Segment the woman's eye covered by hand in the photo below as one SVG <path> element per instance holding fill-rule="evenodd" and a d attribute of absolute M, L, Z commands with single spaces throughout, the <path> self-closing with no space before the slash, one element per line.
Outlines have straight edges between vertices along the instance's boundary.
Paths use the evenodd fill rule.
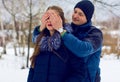
<path fill-rule="evenodd" d="M 47 20 L 51 17 L 50 16 L 48 12 L 44 13 L 44 14 L 42 18 L 42 20 L 46 21 Z"/>
<path fill-rule="evenodd" d="M 46 21 L 50 19 L 50 16 L 46 18 Z"/>

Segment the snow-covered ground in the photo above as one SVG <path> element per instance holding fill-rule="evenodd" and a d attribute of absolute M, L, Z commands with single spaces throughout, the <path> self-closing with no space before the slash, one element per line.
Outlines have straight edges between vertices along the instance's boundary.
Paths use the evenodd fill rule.
<path fill-rule="evenodd" d="M 100 63 L 101 71 L 101 80 L 102 78 L 101 82 L 120 82 L 120 60 L 117 60 L 116 57 L 115 57 L 112 55 L 108 56 L 106 56 L 102 58 Z"/>
<path fill-rule="evenodd" d="M 23 57 L 19 56 L 15 56 L 13 55 L 13 51 L 12 49 L 8 49 L 7 54 L 8 55 L 3 55 L 1 60 L 0 58 L 0 82 L 27 82 L 28 68 L 24 69 L 20 69 L 23 64 L 24 66 L 26 59 Z M 117 60 L 115 56 L 114 55 L 110 55 L 110 56 L 107 55 L 102 58 L 101 59 L 100 65 L 101 69 L 101 78 L 102 78 L 101 82 L 120 82 L 120 60 Z M 1 51 L 1 47 L 0 49 Z"/>

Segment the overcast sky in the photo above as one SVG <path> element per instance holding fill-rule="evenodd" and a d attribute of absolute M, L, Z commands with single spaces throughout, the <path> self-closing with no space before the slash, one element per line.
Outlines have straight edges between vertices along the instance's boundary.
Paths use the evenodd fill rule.
<path fill-rule="evenodd" d="M 105 2 L 111 5 L 118 4 L 119 4 L 119 6 L 115 7 L 104 6 L 99 3 L 96 3 L 95 6 L 96 11 L 95 12 L 97 21 L 98 20 L 102 20 L 100 21 L 105 20 L 113 16 L 112 15 L 116 16 L 115 15 L 120 17 L 120 4 L 120 0 L 99 0 Z M 64 12 L 65 12 L 65 16 L 68 18 L 69 17 L 70 18 L 73 11 L 73 9 L 75 5 L 78 1 L 81 1 L 79 0 L 43 0 L 47 2 L 47 4 L 46 8 L 51 5 L 57 5 L 63 8 Z M 0 14 L 2 13 L 2 17 L 0 17 L 4 20 L 9 21 L 10 19 L 10 14 L 9 16 L 8 12 L 5 11 L 1 4 L 2 4 L 1 1 L 3 0 L 0 0 L 0 5 L 1 9 Z M 114 14 L 110 13 L 111 10 Z M 90 0 L 92 1 L 94 0 Z"/>
<path fill-rule="evenodd" d="M 105 20 L 109 18 L 113 15 L 116 16 L 114 15 L 119 16 L 120 16 L 120 0 L 99 0 L 97 1 L 102 1 L 111 5 L 119 4 L 119 6 L 113 7 L 107 6 L 101 5 L 103 4 L 97 3 L 95 4 L 95 8 L 96 12 L 95 10 L 96 16 L 96 18 L 99 20 Z M 49 0 L 48 5 L 49 6 L 50 5 L 54 5 L 52 4 L 57 5 L 58 5 L 62 7 L 63 8 L 65 13 L 70 10 L 72 14 L 72 12 L 74 7 L 77 2 L 81 0 L 58 0 L 60 1 L 56 0 Z M 111 10 L 113 13 L 110 13 Z M 90 0 L 92 1 L 94 0 Z"/>

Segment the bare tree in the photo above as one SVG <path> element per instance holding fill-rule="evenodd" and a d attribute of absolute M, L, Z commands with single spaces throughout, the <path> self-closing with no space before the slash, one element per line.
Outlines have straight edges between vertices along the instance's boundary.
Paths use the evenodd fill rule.
<path fill-rule="evenodd" d="M 39 19 L 41 15 L 45 9 L 45 1 L 43 0 L 2 0 L 2 1 L 4 7 L 9 13 L 12 17 L 13 21 L 13 26 L 16 33 L 16 37 L 15 37 L 17 41 L 18 44 L 19 38 L 20 37 L 19 34 L 18 30 L 19 32 L 19 27 L 17 23 L 19 20 L 16 19 L 20 19 L 21 21 L 21 18 L 25 20 L 23 22 L 28 22 L 29 20 L 29 27 L 28 34 L 27 38 L 28 36 L 28 42 L 27 40 L 28 44 L 28 52 L 27 59 L 27 63 L 26 67 L 28 67 L 29 63 L 28 64 L 29 60 L 29 52 L 30 52 L 29 48 L 30 50 L 31 36 L 32 22 L 34 22 L 33 18 L 37 16 L 39 16 Z M 15 56 L 16 54 L 17 56 L 16 45 L 14 45 L 15 52 Z M 23 24 L 25 23 L 21 23 Z"/>
<path fill-rule="evenodd" d="M 14 34 L 14 40 L 13 38 L 14 42 L 14 48 L 15 54 L 17 57 L 16 45 L 19 39 L 19 31 L 18 33 L 19 29 L 17 25 L 16 16 L 20 11 L 20 6 L 17 0 L 2 0 L 3 5 L 4 7 L 12 17 L 13 23 L 13 29 L 16 33 L 16 37 Z"/>
<path fill-rule="evenodd" d="M 30 46 L 31 38 L 31 34 L 32 24 L 34 20 L 33 21 L 34 16 L 35 18 L 38 14 L 40 18 L 41 12 L 42 14 L 45 8 L 45 1 L 44 0 L 38 1 L 40 0 L 20 0 L 21 5 L 22 9 L 23 9 L 22 14 L 23 15 L 27 18 L 28 18 L 29 22 L 29 26 L 28 35 L 28 49 L 27 62 L 26 67 L 28 67 L 29 63 L 29 56 L 30 52 L 29 54 L 30 50 Z"/>
<path fill-rule="evenodd" d="M 6 44 L 5 37 L 5 33 L 2 37 L 2 41 L 0 42 L 3 42 L 3 52 L 0 54 L 4 53 L 2 54 L 6 54 Z M 1 16 L 1 10 L 0 12 L 0 26 L 2 31 L 4 32 L 4 28 L 3 23 Z"/>
<path fill-rule="evenodd" d="M 117 3 L 110 3 L 107 1 L 106 2 L 104 0 L 93 0 L 93 2 L 95 4 L 95 6 L 97 6 L 98 4 L 101 5 L 99 7 L 101 7 L 102 9 L 106 9 L 106 11 L 108 11 L 110 13 L 113 14 L 113 16 L 117 16 L 120 19 L 120 16 L 117 13 L 114 12 L 116 10 L 117 11 L 118 10 L 119 11 L 119 8 L 120 8 L 120 1 L 118 1 Z M 96 18 L 94 18 L 94 21 L 96 21 Z M 96 11 L 95 14 L 96 14 Z M 96 7 L 97 8 L 97 7 Z M 113 10 L 114 10 L 114 11 Z"/>

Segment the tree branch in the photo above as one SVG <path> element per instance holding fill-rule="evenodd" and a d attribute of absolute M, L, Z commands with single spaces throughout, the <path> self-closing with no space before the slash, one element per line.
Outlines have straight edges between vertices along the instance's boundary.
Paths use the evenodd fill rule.
<path fill-rule="evenodd" d="M 103 5 L 104 5 L 112 7 L 120 6 L 120 3 L 116 4 L 109 4 L 100 0 L 94 0 L 97 2 Z"/>

